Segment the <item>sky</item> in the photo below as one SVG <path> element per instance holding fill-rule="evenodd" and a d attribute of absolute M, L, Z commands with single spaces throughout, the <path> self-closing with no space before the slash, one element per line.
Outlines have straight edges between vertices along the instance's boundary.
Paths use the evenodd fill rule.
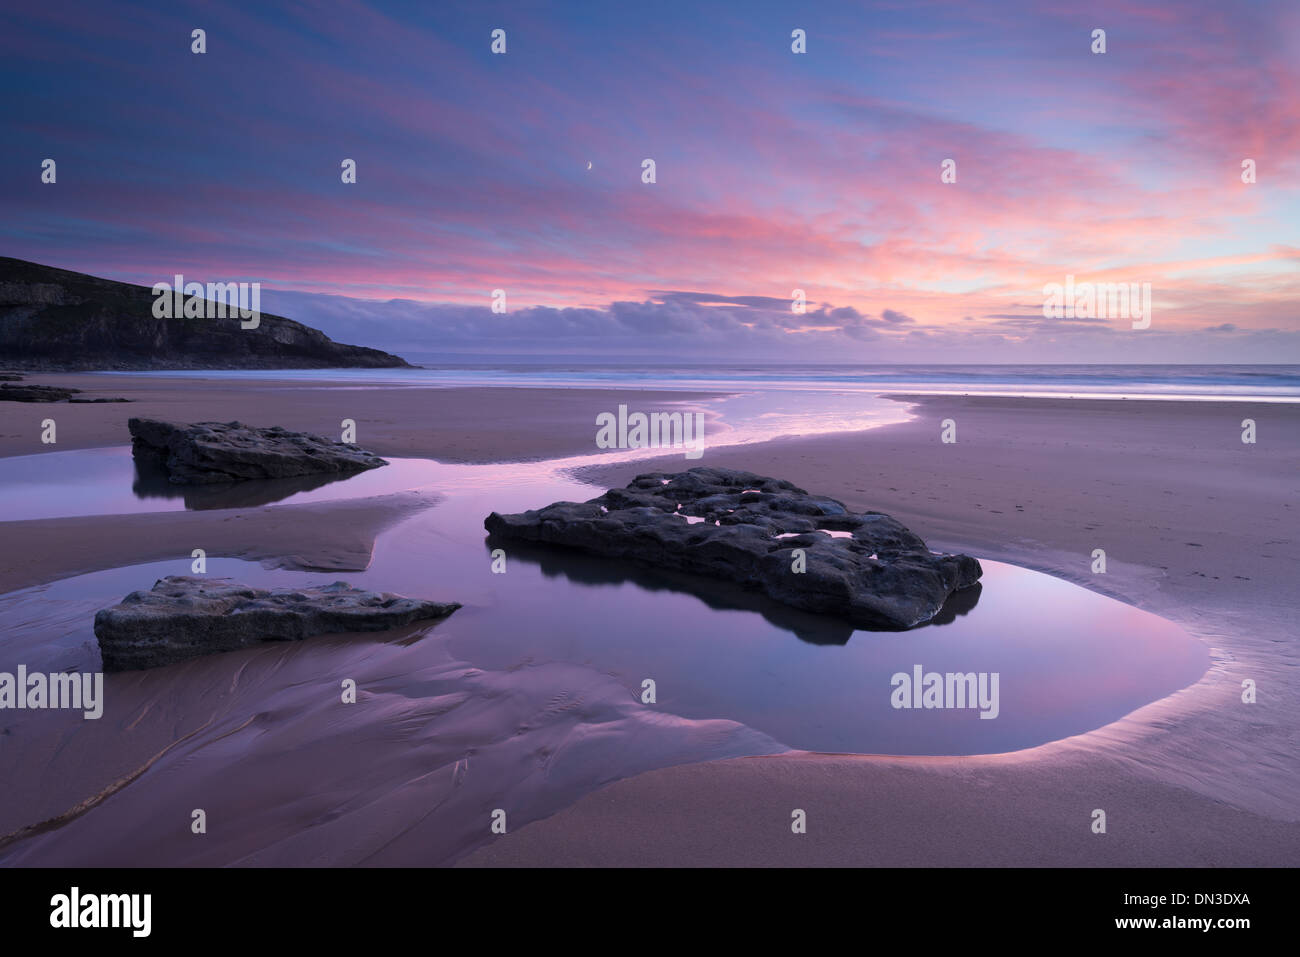
<path fill-rule="evenodd" d="M 862 362 L 1300 362 L 1300 2 L 1146 2 L 649 3 L 78 3 L 3 4 L 0 65 L 0 254 L 149 286 L 171 278 L 262 283 L 262 308 L 318 327 L 340 340 L 420 353 L 559 354 Z M 1150 328 L 1134 329 L 1130 317 L 1044 316 L 1045 285 L 1073 281 L 1151 284 Z M 206 31 L 206 53 L 192 53 L 193 29 Z M 41 182 L 44 159 L 56 160 L 56 182 Z M 356 183 L 342 182 L 343 160 L 356 161 Z M 491 311 L 493 290 L 505 291 L 505 313 Z M 806 53 L 792 51 L 794 29 L 805 31 Z M 496 29 L 505 30 L 505 53 L 490 50 Z M 1245 159 L 1254 160 L 1256 182 L 1242 182 Z M 955 163 L 955 182 L 941 181 L 944 161 Z M 654 160 L 654 183 L 643 182 L 644 160 Z"/>

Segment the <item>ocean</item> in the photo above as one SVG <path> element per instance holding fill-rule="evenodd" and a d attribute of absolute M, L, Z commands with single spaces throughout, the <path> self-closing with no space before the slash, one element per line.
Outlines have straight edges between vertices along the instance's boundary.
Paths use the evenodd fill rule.
<path fill-rule="evenodd" d="M 1170 398 L 1300 402 L 1300 365 L 925 365 L 707 364 L 540 360 L 473 356 L 439 356 L 410 353 L 404 356 L 420 369 L 240 370 L 163 371 L 131 374 L 220 379 L 272 379 L 321 383 L 427 386 L 511 386 L 697 390 L 702 391 L 767 390 L 1055 395 L 1106 398 Z"/>

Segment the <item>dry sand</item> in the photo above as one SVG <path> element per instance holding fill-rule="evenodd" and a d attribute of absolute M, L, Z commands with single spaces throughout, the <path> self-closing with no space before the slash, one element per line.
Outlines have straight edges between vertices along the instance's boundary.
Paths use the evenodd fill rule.
<path fill-rule="evenodd" d="M 890 512 L 939 548 L 1004 560 L 1063 577 L 1177 621 L 1211 646 L 1214 665 L 1198 684 L 1091 733 L 1011 755 L 913 759 L 795 754 L 669 768 L 615 783 L 548 819 L 509 834 L 461 862 L 468 865 L 598 864 L 603 865 L 1296 865 L 1300 860 L 1300 691 L 1295 621 L 1300 560 L 1296 515 L 1300 477 L 1300 405 L 933 396 L 916 398 L 915 420 L 859 434 L 776 441 L 757 446 L 709 450 L 702 462 L 776 475 L 858 507 Z M 588 472 L 599 484 L 621 484 L 638 471 L 680 469 L 672 458 Z M 958 443 L 940 444 L 940 423 L 950 417 L 958 424 Z M 1257 420 L 1258 444 L 1240 442 L 1243 418 Z M 791 833 L 791 811 L 808 813 L 808 834 Z M 1094 548 L 1106 549 L 1107 574 L 1090 571 Z M 1091 833 L 1092 810 L 1107 812 L 1107 834 Z M 1242 681 L 1257 683 L 1258 703 L 1242 703 Z"/>

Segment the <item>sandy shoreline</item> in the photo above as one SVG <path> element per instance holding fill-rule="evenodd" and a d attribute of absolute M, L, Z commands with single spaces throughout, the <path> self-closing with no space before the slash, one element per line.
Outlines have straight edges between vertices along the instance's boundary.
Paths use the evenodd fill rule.
<path fill-rule="evenodd" d="M 1294 865 L 1300 858 L 1300 743 L 1294 584 L 1300 565 L 1292 507 L 1297 498 L 1300 410 L 1285 405 L 915 396 L 917 419 L 866 433 L 790 440 L 709 452 L 704 462 L 774 474 L 859 507 L 889 511 L 940 549 L 957 549 L 1046 571 L 1175 620 L 1212 646 L 1215 665 L 1198 684 L 1091 733 L 1011 755 L 938 759 L 904 759 L 798 754 L 665 769 L 613 784 L 550 819 L 531 825 L 468 858 L 463 864 L 738 865 Z M 672 458 L 588 471 L 585 477 L 614 486 L 639 471 L 676 468 Z M 1240 421 L 1255 417 L 1264 438 L 1254 447 L 1240 442 Z M 788 816 L 793 807 L 809 811 L 809 835 L 791 835 Z M 1094 577 L 1089 556 L 1099 546 L 1108 552 L 1108 574 Z M 958 444 L 939 444 L 940 422 L 956 419 Z M 1256 704 L 1241 703 L 1241 681 L 1254 679 L 1261 692 Z M 1090 813 L 1107 810 L 1108 834 L 1092 835 Z"/>
<path fill-rule="evenodd" d="M 912 396 L 915 420 L 870 431 L 710 449 L 700 461 L 603 465 L 586 477 L 614 486 L 640 471 L 720 464 L 775 475 L 860 508 L 890 512 L 939 549 L 964 551 L 1049 572 L 1172 619 L 1211 644 L 1215 665 L 1200 683 L 1098 731 L 1011 755 L 943 760 L 795 754 L 668 767 L 615 782 L 546 818 L 513 831 L 463 861 L 467 864 L 1294 864 L 1300 857 L 1300 741 L 1294 716 L 1300 708 L 1292 597 L 1300 559 L 1294 528 L 1300 409 L 1290 405 Z M 0 456 L 42 453 L 35 424 L 51 414 L 59 421 L 59 450 L 126 444 L 125 420 L 132 415 L 248 421 L 331 433 L 344 416 L 358 420 L 358 443 L 382 454 L 436 457 L 445 461 L 515 460 L 593 453 L 593 414 L 630 393 L 564 389 L 327 389 L 114 376 L 32 375 L 29 380 L 136 398 L 129 405 L 0 404 Z M 37 520 L 2 525 L 9 549 L 0 569 L 0 592 L 106 567 L 172 557 L 201 536 L 211 554 L 336 569 L 364 566 L 376 533 L 437 500 L 409 494 L 362 500 L 258 509 Z M 789 807 L 809 810 L 809 833 L 796 839 L 789 831 Z M 1248 416 L 1259 422 L 1259 444 L 1243 446 L 1238 423 Z M 1110 818 L 1107 836 L 1089 833 L 1090 812 L 1101 806 Z M 1259 702 L 1240 703 L 1240 683 L 1247 677 L 1259 683 Z M 939 422 L 956 419 L 958 444 L 939 443 Z M 1107 550 L 1107 575 L 1090 573 L 1091 550 Z M 701 393 L 638 393 L 655 401 L 690 401 Z M 72 802 L 79 789 L 71 782 L 60 791 Z"/>
<path fill-rule="evenodd" d="M 337 437 L 344 417 L 356 421 L 356 444 L 384 456 L 422 457 L 460 463 L 533 461 L 594 452 L 595 416 L 630 400 L 657 406 L 699 400 L 717 393 L 668 391 L 483 387 L 459 388 L 362 386 L 353 384 L 319 385 L 290 380 L 211 380 L 148 376 L 26 373 L 26 383 L 82 389 L 87 397 L 122 397 L 132 402 L 93 404 L 0 402 L 0 457 L 129 444 L 128 418 L 139 417 L 185 422 L 236 420 L 259 426 L 275 425 Z M 57 446 L 42 445 L 40 421 L 52 416 L 57 422 Z"/>
<path fill-rule="evenodd" d="M 57 579 L 124 564 L 134 564 L 187 556 L 199 541 L 210 556 L 264 561 L 268 566 L 343 572 L 368 566 L 376 534 L 439 501 L 437 494 L 413 491 L 357 500 L 259 508 L 74 517 L 0 523 L 0 535 L 12 547 L 0 560 L 0 594 Z"/>

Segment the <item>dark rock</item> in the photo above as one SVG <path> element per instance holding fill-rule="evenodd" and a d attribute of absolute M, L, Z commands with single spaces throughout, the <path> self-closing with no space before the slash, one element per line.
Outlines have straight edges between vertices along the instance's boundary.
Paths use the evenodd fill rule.
<path fill-rule="evenodd" d="M 209 422 L 181 425 L 150 419 L 130 418 L 128 424 L 133 440 L 133 453 L 148 464 L 160 463 L 167 469 L 169 481 L 175 484 L 202 484 L 367 470 L 387 465 L 387 461 L 353 445 L 307 433 L 289 431 L 279 427 L 255 428 L 237 422 L 221 423 Z"/>
<path fill-rule="evenodd" d="M 128 284 L 0 256 L 0 366 L 24 370 L 119 369 L 157 369 L 409 367 L 400 357 L 375 349 L 337 343 L 318 330 L 286 318 L 263 313 L 256 329 L 242 329 L 238 318 L 191 319 L 154 317 L 152 288 Z"/>
<path fill-rule="evenodd" d="M 791 483 L 731 469 L 695 468 L 683 473 L 652 473 L 638 476 L 631 484 L 581 504 L 563 502 L 519 514 L 490 514 L 484 525 L 494 537 L 568 546 L 607 557 L 634 559 L 660 567 L 741 583 L 795 608 L 842 617 L 861 627 L 902 629 L 925 623 L 937 614 L 953 591 L 974 585 L 983 573 L 978 561 L 968 556 L 932 554 L 920 538 L 890 516 L 877 512 L 853 513 L 837 500 L 809 494 Z M 806 572 L 793 572 L 795 548 L 804 549 Z"/>
<path fill-rule="evenodd" d="M 234 650 L 267 641 L 301 640 L 315 635 L 382 631 L 424 620 L 444 618 L 461 607 L 458 603 L 439 603 L 353 588 L 343 581 L 315 588 L 264 590 L 222 579 L 171 575 L 156 582 L 152 590 L 131 592 L 120 604 L 97 612 L 93 623 L 105 671 L 146 669 L 209 654 Z"/>
<path fill-rule="evenodd" d="M 7 382 L 20 381 L 24 378 L 21 374 L 9 373 L 0 373 L 0 381 Z"/>
<path fill-rule="evenodd" d="M 74 404 L 122 403 L 134 401 L 129 399 L 117 397 L 97 397 L 93 398 L 70 398 L 68 402 Z"/>
<path fill-rule="evenodd" d="M 69 400 L 71 396 L 82 391 L 78 389 L 36 385 L 11 385 L 3 382 L 0 386 L 0 401 L 37 402 L 56 402 Z"/>

